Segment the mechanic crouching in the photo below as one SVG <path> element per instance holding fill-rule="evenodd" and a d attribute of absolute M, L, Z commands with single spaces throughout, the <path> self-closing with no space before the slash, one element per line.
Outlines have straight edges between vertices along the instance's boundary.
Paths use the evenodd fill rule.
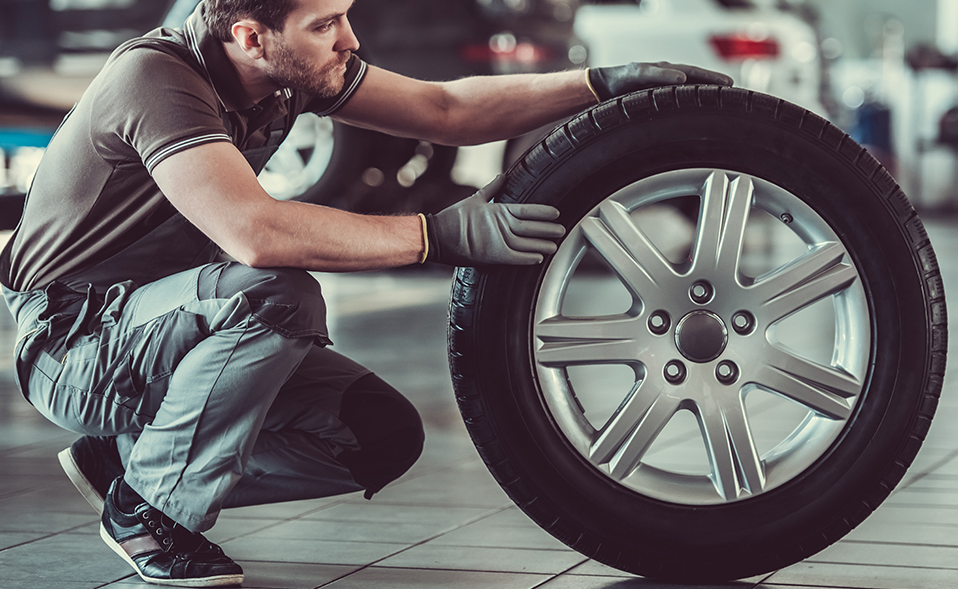
<path fill-rule="evenodd" d="M 346 16 L 353 0 L 204 0 L 181 29 L 160 29 L 120 46 L 51 140 L 26 203 L 22 221 L 0 258 L 0 276 L 6 301 L 17 321 L 16 373 L 23 395 L 50 421 L 84 436 L 60 454 L 61 464 L 80 492 L 101 514 L 101 538 L 147 582 L 200 587 L 242 583 L 242 568 L 200 534 L 214 525 L 220 509 L 364 491 L 367 499 L 412 466 L 421 452 L 424 432 L 417 411 L 399 392 L 362 366 L 330 350 L 320 286 L 306 271 L 359 271 L 434 261 L 459 265 L 539 264 L 564 233 L 555 209 L 546 205 L 490 203 L 502 180 L 434 215 L 366 216 L 300 202 L 274 200 L 259 186 L 257 175 L 300 113 L 310 111 L 364 128 L 451 145 L 477 144 L 516 136 L 572 114 L 595 101 L 654 86 L 683 83 L 732 84 L 727 76 L 686 66 L 640 64 L 583 71 L 464 79 L 446 83 L 420 82 L 367 65 L 352 53 L 359 47 Z M 237 262 L 217 262 L 222 249 Z"/>

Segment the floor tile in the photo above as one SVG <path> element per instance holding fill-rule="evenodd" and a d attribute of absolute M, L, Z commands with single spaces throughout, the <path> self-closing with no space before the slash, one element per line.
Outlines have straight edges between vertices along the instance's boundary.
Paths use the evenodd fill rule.
<path fill-rule="evenodd" d="M 540 586 L 543 589 L 679 589 L 679 585 L 664 586 L 656 584 L 641 578 L 630 578 L 599 576 L 583 576 L 567 574 L 558 576 Z"/>
<path fill-rule="evenodd" d="M 459 526 L 492 514 L 500 510 L 496 508 L 448 507 L 439 508 L 431 506 L 384 504 L 375 503 L 375 497 L 373 501 L 341 504 L 305 515 L 304 520 L 361 521 L 385 524 L 402 523 L 417 523 L 440 524 L 449 527 Z"/>
<path fill-rule="evenodd" d="M 239 562 L 243 566 L 245 578 L 242 587 L 246 589 L 312 589 L 346 576 L 359 569 L 354 566 L 321 565 L 274 562 Z"/>
<path fill-rule="evenodd" d="M 234 517 L 230 518 L 220 517 L 212 529 L 205 533 L 208 538 L 215 543 L 221 544 L 230 540 L 254 534 L 261 534 L 264 530 L 268 530 L 287 521 L 285 520 L 275 520 L 267 518 L 246 518 Z"/>
<path fill-rule="evenodd" d="M 2 550 L 37 540 L 46 536 L 48 534 L 40 533 L 14 532 L 0 532 L 0 550 Z"/>
<path fill-rule="evenodd" d="M 358 567 L 280 563 L 251 562 L 241 562 L 244 572 L 243 589 L 311 589 L 328 584 L 355 571 Z M 157 589 L 158 585 L 144 582 L 137 575 L 104 586 L 104 589 Z"/>
<path fill-rule="evenodd" d="M 97 537 L 90 535 L 76 535 L 62 534 L 45 538 L 26 544 L 0 551 L 0 578 L 5 589 L 7 582 L 34 583 L 36 587 L 57 587 L 60 582 L 110 582 L 124 578 L 133 573 L 131 567 L 112 551 Z"/>
<path fill-rule="evenodd" d="M 302 519 L 280 523 L 255 533 L 255 538 L 275 538 L 305 541 L 322 540 L 360 542 L 364 541 L 394 543 L 398 543 L 410 545 L 430 539 L 449 529 L 448 524 L 436 523 L 403 522 L 384 525 L 379 522 L 357 521 L 338 521 L 307 519 Z"/>
<path fill-rule="evenodd" d="M 303 541 L 284 538 L 264 538 L 253 535 L 225 542 L 221 545 L 224 551 L 234 560 L 344 565 L 367 565 L 381 560 L 406 548 L 405 544 L 373 542 L 355 542 L 320 540 Z"/>
<path fill-rule="evenodd" d="M 456 529 L 444 534 L 429 543 L 439 545 L 474 547 L 530 548 L 554 550 L 572 550 L 528 519 L 518 524 L 500 519 L 492 516 Z"/>
<path fill-rule="evenodd" d="M 794 565 L 776 573 L 766 582 L 760 585 L 758 589 L 783 589 L 787 587 L 815 587 L 869 589 L 954 589 L 958 584 L 958 573 L 954 570 L 847 564 L 815 563 L 804 562 Z"/>
<path fill-rule="evenodd" d="M 285 520 L 304 516 L 325 508 L 342 503 L 355 496 L 361 497 L 360 493 L 340 496 L 310 500 L 286 502 L 275 504 L 226 509 L 220 514 L 220 519 L 236 518 L 253 519 Z"/>
<path fill-rule="evenodd" d="M 611 576 L 587 576 L 567 574 L 555 578 L 542 585 L 541 589 L 752 589 L 755 583 L 734 583 L 714 585 L 685 585 L 660 582 L 639 577 L 626 578 Z"/>
<path fill-rule="evenodd" d="M 958 524 L 935 523 L 890 522 L 874 518 L 866 521 L 847 535 L 843 541 L 849 541 L 890 542 L 902 544 L 958 547 Z"/>
<path fill-rule="evenodd" d="M 486 469 L 480 465 L 479 469 L 458 468 L 443 470 L 407 480 L 386 488 L 376 496 L 377 502 L 416 505 L 475 507 L 508 507 L 512 502 Z"/>
<path fill-rule="evenodd" d="M 570 570 L 565 576 L 613 578 L 619 578 L 623 580 L 632 580 L 636 588 L 663 589 L 711 589 L 715 587 L 734 589 L 749 589 L 766 578 L 767 574 L 739 580 L 723 584 L 709 585 L 691 585 L 667 583 L 645 578 L 623 571 L 619 570 L 593 560 L 589 560 L 581 565 Z M 627 584 L 622 587 L 631 587 L 632 585 Z"/>
<path fill-rule="evenodd" d="M 564 550 L 550 550 L 516 549 L 492 547 L 470 547 L 446 546 L 429 542 L 406 550 L 379 563 L 379 566 L 432 569 L 448 569 L 478 571 L 556 574 L 564 572 L 584 561 L 585 557 L 575 552 Z"/>
<path fill-rule="evenodd" d="M 580 565 L 570 570 L 569 574 L 575 575 L 600 576 L 608 576 L 628 578 L 637 578 L 634 574 L 622 571 L 593 560 L 588 560 Z"/>
<path fill-rule="evenodd" d="M 324 589 L 501 589 L 531 589 L 540 585 L 550 577 L 546 575 L 466 571 L 433 570 L 369 567 L 325 587 Z"/>
<path fill-rule="evenodd" d="M 808 558 L 805 562 L 814 563 L 853 564 L 910 567 L 924 567 L 950 569 L 958 582 L 958 547 L 917 545 L 886 543 L 862 542 L 843 540 Z"/>

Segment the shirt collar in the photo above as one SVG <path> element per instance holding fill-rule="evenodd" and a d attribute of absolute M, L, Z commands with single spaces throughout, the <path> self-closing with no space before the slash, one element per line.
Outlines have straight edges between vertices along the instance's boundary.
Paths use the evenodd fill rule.
<path fill-rule="evenodd" d="M 212 35 L 207 26 L 202 14 L 206 7 L 204 2 L 200 2 L 197 8 L 187 20 L 184 26 L 184 33 L 188 47 L 194 56 L 204 69 L 213 88 L 226 111 L 243 111 L 257 106 L 247 93 L 232 62 L 227 55 L 222 43 Z M 272 100 L 288 100 L 293 93 L 288 89 L 282 89 L 273 96 Z"/>

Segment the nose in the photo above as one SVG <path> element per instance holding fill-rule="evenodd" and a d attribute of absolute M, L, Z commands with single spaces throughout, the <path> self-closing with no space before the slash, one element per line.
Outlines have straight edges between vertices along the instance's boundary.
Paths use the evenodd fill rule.
<path fill-rule="evenodd" d="M 355 35 L 348 19 L 344 15 L 342 22 L 341 33 L 336 45 L 335 49 L 337 52 L 348 51 L 354 52 L 358 50 L 360 45 L 358 39 Z"/>

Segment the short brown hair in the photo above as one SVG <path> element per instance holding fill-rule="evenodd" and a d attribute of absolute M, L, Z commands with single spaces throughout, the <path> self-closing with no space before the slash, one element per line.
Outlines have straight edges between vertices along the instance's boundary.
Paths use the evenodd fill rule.
<path fill-rule="evenodd" d="M 228 43 L 233 41 L 232 25 L 241 20 L 248 18 L 256 21 L 274 31 L 282 32 L 289 14 L 298 6 L 298 0 L 203 0 L 205 4 L 204 19 L 213 36 L 219 40 Z"/>

